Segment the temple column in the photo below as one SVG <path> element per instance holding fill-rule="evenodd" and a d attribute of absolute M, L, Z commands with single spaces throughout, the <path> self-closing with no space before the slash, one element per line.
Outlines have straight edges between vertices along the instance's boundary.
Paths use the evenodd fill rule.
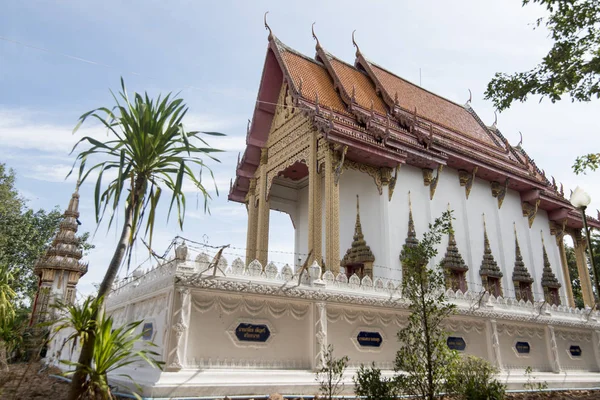
<path fill-rule="evenodd" d="M 257 238 L 258 218 L 258 214 L 256 206 L 256 178 L 250 179 L 250 183 L 247 200 L 248 222 L 247 236 L 246 253 L 246 266 L 256 258 Z"/>
<path fill-rule="evenodd" d="M 313 251 L 309 260 L 309 266 L 315 259 L 320 265 L 322 261 L 322 247 L 321 240 L 322 236 L 321 232 L 322 228 L 321 193 L 321 176 L 318 171 L 317 146 L 317 131 L 313 130 L 311 134 L 310 148 L 308 164 L 309 173 L 308 178 L 309 183 L 308 190 L 308 212 L 309 216 L 308 225 L 308 251 Z"/>
<path fill-rule="evenodd" d="M 552 367 L 552 372 L 557 373 L 561 373 L 561 368 L 559 358 L 559 354 L 555 334 L 554 327 L 549 325 L 545 327 L 546 333 L 546 339 L 548 351 L 549 360 Z"/>
<path fill-rule="evenodd" d="M 557 235 L 556 239 L 558 248 L 559 248 L 560 259 L 562 267 L 563 276 L 565 280 L 565 287 L 567 298 L 567 302 L 570 307 L 575 308 L 572 286 L 565 249 L 563 237 L 562 235 Z"/>
<path fill-rule="evenodd" d="M 325 200 L 326 232 L 326 257 L 325 261 L 327 268 L 335 274 L 339 273 L 340 267 L 339 228 L 339 187 L 335 180 L 335 156 L 333 150 L 327 149 L 325 157 Z"/>
<path fill-rule="evenodd" d="M 260 177 L 257 183 L 259 186 L 258 213 L 257 222 L 256 259 L 260 262 L 264 269 L 267 263 L 268 257 L 269 225 L 269 218 L 270 206 L 267 197 L 267 172 L 268 152 L 268 148 L 261 149 L 260 167 Z"/>
<path fill-rule="evenodd" d="M 498 335 L 497 324 L 496 320 L 491 319 L 486 322 L 488 334 L 487 336 L 488 348 L 488 356 L 491 361 L 492 359 L 492 364 L 501 371 L 503 369 L 499 339 Z"/>
<path fill-rule="evenodd" d="M 590 275 L 587 267 L 586 246 L 587 245 L 585 239 L 581 236 L 580 232 L 575 232 L 572 236 L 574 244 L 574 249 L 577 267 L 581 285 L 583 301 L 585 306 L 593 307 L 595 303 L 591 283 Z"/>
<path fill-rule="evenodd" d="M 186 356 L 188 331 L 190 322 L 191 306 L 191 294 L 189 288 L 177 287 L 174 292 L 174 303 L 173 301 L 174 311 L 171 320 L 171 333 L 169 337 L 169 345 L 167 349 L 167 355 L 166 371 L 179 371 L 187 364 Z"/>

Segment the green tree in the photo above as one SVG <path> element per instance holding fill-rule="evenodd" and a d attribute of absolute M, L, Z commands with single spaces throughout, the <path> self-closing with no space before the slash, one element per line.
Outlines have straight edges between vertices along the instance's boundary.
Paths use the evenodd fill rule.
<path fill-rule="evenodd" d="M 399 388 L 405 393 L 432 400 L 446 389 L 446 383 L 451 376 L 457 356 L 455 352 L 449 349 L 446 343 L 447 335 L 442 326 L 443 321 L 455 311 L 456 306 L 446 301 L 444 271 L 439 265 L 434 268 L 428 268 L 428 262 L 437 255 L 436 247 L 441 241 L 442 235 L 451 232 L 451 211 L 447 211 L 431 225 L 417 245 L 410 247 L 405 245 L 401 254 L 403 270 L 403 295 L 410 301 L 408 325 L 397 333 L 401 346 L 396 356 L 395 365 L 396 372 L 402 372 L 398 377 Z"/>
<path fill-rule="evenodd" d="M 570 278 L 572 287 L 574 301 L 576 308 L 584 308 L 584 304 L 583 300 L 581 284 L 577 267 L 574 249 L 571 247 L 565 245 L 565 251 L 569 273 Z"/>
<path fill-rule="evenodd" d="M 15 187 L 15 174 L 13 170 L 7 169 L 5 165 L 0 163 L 0 266 L 5 266 L 13 277 L 12 289 L 16 292 L 15 300 L 17 308 L 28 308 L 37 289 L 38 278 L 33 274 L 34 264 L 47 248 L 55 234 L 62 219 L 62 214 L 57 207 L 48 212 L 42 209 L 35 211 L 29 209 Z M 88 232 L 79 237 L 81 247 L 85 252 L 94 247 L 88 242 L 89 236 Z"/>
<path fill-rule="evenodd" d="M 13 304 L 13 300 L 17 293 L 12 289 L 13 281 L 13 277 L 6 265 L 0 265 L 0 371 L 8 371 L 7 354 L 7 348 L 10 342 L 10 337 L 15 317 L 15 310 Z"/>
<path fill-rule="evenodd" d="M 124 202 L 124 219 L 119 241 L 105 275 L 99 287 L 97 297 L 103 299 L 108 293 L 126 256 L 146 221 L 144 234 L 148 235 L 151 246 L 156 212 L 163 190 L 168 189 L 172 194 L 169 209 L 169 216 L 175 204 L 179 226 L 183 227 L 186 201 L 182 185 L 184 178 L 190 179 L 204 198 L 205 212 L 210 195 L 202 183 L 201 174 L 203 169 L 213 175 L 200 156 L 208 157 L 215 160 L 210 153 L 219 151 L 212 148 L 202 139 L 201 134 L 223 135 L 215 132 L 185 131 L 182 121 L 188 110 L 182 99 L 168 95 L 163 99 L 159 96 L 156 101 L 149 98 L 148 94 L 142 95 L 135 93 L 131 101 L 122 78 L 119 97 L 113 95 L 116 104 L 112 109 L 101 107 L 87 112 L 81 116 L 74 132 L 90 117 L 97 120 L 106 127 L 110 139 L 102 142 L 90 137 L 84 137 L 74 146 L 73 151 L 84 145 L 90 145 L 77 155 L 74 167 L 79 163 L 79 181 L 84 182 L 93 171 L 97 173 L 94 201 L 96 219 L 98 223 L 103 219 L 106 209 L 110 211 L 109 227 Z M 83 343 L 77 368 L 73 376 L 69 399 L 74 400 L 81 395 L 93 356 L 95 337 L 92 333 Z M 111 170 L 117 171 L 117 177 L 107 184 L 106 189 L 102 190 L 104 173 Z M 89 157 L 102 160 L 89 168 L 87 162 Z M 193 171 L 193 167 L 198 168 L 198 175 Z"/>
<path fill-rule="evenodd" d="M 498 110 L 502 111 L 510 107 L 514 101 L 525 102 L 530 95 L 537 95 L 555 102 L 559 100 L 567 93 L 573 101 L 589 101 L 600 96 L 600 3 L 596 0 L 523 0 L 523 5 L 536 3 L 544 7 L 548 15 L 537 20 L 536 27 L 545 26 L 549 31 L 553 44 L 551 49 L 538 65 L 528 71 L 511 74 L 497 73 L 489 83 L 485 95 L 485 99 L 491 99 Z M 584 172 L 588 168 L 595 171 L 600 165 L 600 153 L 592 153 L 577 158 L 573 168 L 576 173 Z"/>
<path fill-rule="evenodd" d="M 495 378 L 499 371 L 486 360 L 472 356 L 467 356 L 459 361 L 450 380 L 450 387 L 452 392 L 456 395 L 459 400 L 500 400 L 504 399 L 506 386 Z"/>

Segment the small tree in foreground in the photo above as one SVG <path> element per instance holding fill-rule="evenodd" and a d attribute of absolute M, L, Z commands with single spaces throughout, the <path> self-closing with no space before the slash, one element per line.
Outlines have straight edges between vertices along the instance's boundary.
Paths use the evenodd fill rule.
<path fill-rule="evenodd" d="M 436 247 L 441 241 L 442 235 L 451 232 L 451 211 L 447 211 L 431 225 L 419 243 L 413 246 L 404 246 L 401 255 L 403 270 L 403 294 L 410 302 L 410 314 L 407 326 L 398 332 L 398 338 L 402 346 L 396 356 L 395 369 L 402 372 L 398 377 L 399 387 L 404 393 L 431 400 L 447 389 L 447 384 L 458 358 L 456 352 L 450 350 L 446 345 L 447 334 L 442 327 L 443 321 L 454 312 L 456 306 L 446 302 L 445 291 L 445 276 L 441 267 L 437 266 L 433 269 L 428 268 L 427 263 L 438 254 Z"/>
<path fill-rule="evenodd" d="M 333 354 L 333 345 L 328 345 L 326 353 L 324 355 L 324 366 L 317 371 L 316 375 L 316 379 L 319 384 L 319 391 L 325 398 L 331 400 L 335 396 L 342 392 L 344 388 L 344 384 L 342 381 L 344 373 L 348 365 L 349 358 L 346 355 L 339 359 L 336 359 Z"/>
<path fill-rule="evenodd" d="M 397 388 L 394 379 L 382 377 L 380 369 L 375 367 L 374 363 L 369 367 L 365 367 L 362 363 L 353 379 L 355 386 L 355 395 L 363 397 L 367 400 L 394 400 L 397 396 Z"/>
<path fill-rule="evenodd" d="M 449 387 L 459 400 L 502 400 L 505 396 L 505 386 L 494 377 L 499 371 L 486 360 L 473 356 L 469 356 L 459 361 L 454 374 L 449 382 Z"/>

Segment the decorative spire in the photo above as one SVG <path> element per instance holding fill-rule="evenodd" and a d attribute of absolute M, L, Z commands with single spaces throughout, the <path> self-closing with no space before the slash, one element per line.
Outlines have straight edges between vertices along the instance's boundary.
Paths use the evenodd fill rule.
<path fill-rule="evenodd" d="M 512 277 L 513 282 L 518 282 L 531 283 L 534 281 L 530 274 L 525 266 L 521 252 L 520 247 L 518 240 L 516 226 L 513 222 L 514 227 L 515 245 L 515 260 L 514 269 Z"/>
<path fill-rule="evenodd" d="M 59 226 L 59 231 L 54 238 L 50 247 L 43 256 L 39 258 L 34 266 L 34 274 L 39 277 L 39 284 L 33 306 L 30 326 L 46 320 L 50 305 L 54 302 L 53 297 L 57 296 L 67 303 L 72 303 L 75 299 L 75 287 L 80 277 L 88 271 L 88 265 L 80 261 L 83 255 L 79 247 L 80 242 L 76 235 L 79 223 L 79 195 L 78 191 L 80 182 L 78 181 L 76 188 L 64 213 L 64 217 Z"/>
<path fill-rule="evenodd" d="M 451 270 L 462 271 L 467 271 L 468 267 L 465 263 L 463 258 L 459 251 L 456 243 L 455 236 L 454 232 L 452 228 L 452 223 L 450 220 L 450 229 L 449 234 L 448 245 L 446 251 L 445 256 L 441 263 L 443 267 Z M 450 210 L 450 204 L 448 204 L 448 210 Z"/>
<path fill-rule="evenodd" d="M 268 40 L 270 41 L 272 40 L 274 36 L 270 27 L 267 22 L 267 15 L 269 12 L 268 10 L 264 15 L 264 21 L 265 29 L 269 31 Z"/>
<path fill-rule="evenodd" d="M 42 270 L 46 269 L 76 271 L 83 275 L 87 272 L 87 265 L 79 261 L 82 257 L 82 253 L 79 249 L 79 239 L 75 238 L 79 223 L 78 218 L 80 214 L 78 210 L 79 201 L 78 184 L 63 215 L 63 219 L 59 225 L 59 231 L 52 242 L 51 246 L 41 258 L 35 264 L 34 271 L 37 275 L 41 275 Z"/>
<path fill-rule="evenodd" d="M 409 211 L 408 230 L 407 237 L 405 241 L 405 245 L 410 248 L 415 248 L 418 244 L 418 240 L 416 236 L 416 232 L 414 224 L 410 191 L 408 193 Z"/>
<path fill-rule="evenodd" d="M 542 231 L 541 233 L 543 252 L 543 268 L 542 279 L 541 284 L 543 288 L 555 288 L 557 289 L 561 287 L 561 285 L 552 270 L 551 265 L 549 261 L 545 246 L 544 239 Z"/>
<path fill-rule="evenodd" d="M 361 54 L 359 47 L 356 42 L 355 39 L 355 34 L 356 30 L 355 29 L 352 33 L 352 41 L 353 45 L 356 49 L 356 57 L 359 57 Z"/>
<path fill-rule="evenodd" d="M 321 46 L 319 40 L 315 33 L 314 26 L 316 23 L 317 22 L 313 22 L 311 27 L 313 39 L 316 41 L 316 49 L 317 51 L 323 48 Z"/>
<path fill-rule="evenodd" d="M 485 219 L 485 215 L 483 215 L 484 235 L 484 253 L 482 262 L 479 273 L 482 276 L 486 276 L 497 278 L 501 278 L 503 275 L 494 258 L 492 252 L 487 232 L 486 224 Z"/>
<path fill-rule="evenodd" d="M 355 228 L 352 245 L 347 251 L 341 262 L 341 266 L 345 266 L 355 264 L 363 264 L 369 262 L 374 262 L 375 258 L 370 248 L 366 243 L 362 230 L 360 219 L 359 198 L 357 194 L 357 210 Z"/>

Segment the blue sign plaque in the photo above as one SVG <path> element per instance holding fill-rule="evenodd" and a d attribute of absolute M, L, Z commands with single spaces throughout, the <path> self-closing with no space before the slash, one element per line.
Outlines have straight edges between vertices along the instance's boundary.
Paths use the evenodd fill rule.
<path fill-rule="evenodd" d="M 452 350 L 463 351 L 466 349 L 466 343 L 462 337 L 448 337 L 447 340 L 447 344 L 448 348 Z"/>
<path fill-rule="evenodd" d="M 271 333 L 267 325 L 263 324 L 240 323 L 235 330 L 235 335 L 239 341 L 256 342 L 266 342 L 269 338 Z"/>
<path fill-rule="evenodd" d="M 383 339 L 380 333 L 375 331 L 376 332 L 366 331 L 360 331 L 357 336 L 357 340 L 360 346 L 369 347 L 380 347 L 382 343 Z"/>
<path fill-rule="evenodd" d="M 582 355 L 582 351 L 580 347 L 581 346 L 574 345 L 572 346 L 570 346 L 569 351 L 572 357 L 579 357 Z"/>
<path fill-rule="evenodd" d="M 516 341 L 515 347 L 518 353 L 521 354 L 529 354 L 530 352 L 530 346 L 528 342 L 524 342 L 521 341 L 517 342 Z"/>
<path fill-rule="evenodd" d="M 153 331 L 153 324 L 151 323 L 144 323 L 142 331 L 142 339 L 145 340 L 150 340 L 152 339 Z"/>

